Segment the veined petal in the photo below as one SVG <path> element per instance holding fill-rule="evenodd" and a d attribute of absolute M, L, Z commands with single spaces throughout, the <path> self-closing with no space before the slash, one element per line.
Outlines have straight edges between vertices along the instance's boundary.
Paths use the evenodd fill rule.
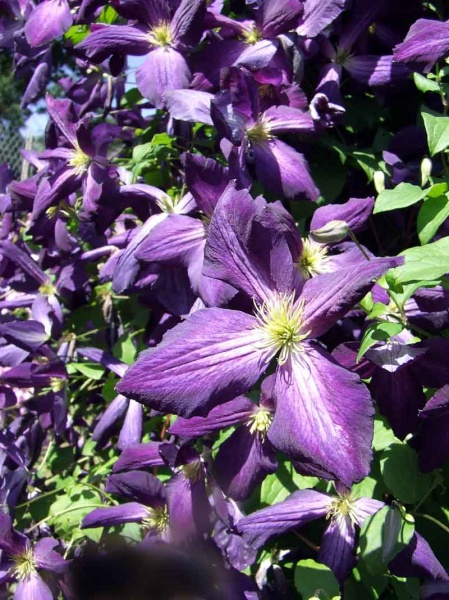
<path fill-rule="evenodd" d="M 73 21 L 70 9 L 66 0 L 45 0 L 34 9 L 26 22 L 24 29 L 25 35 L 29 44 L 34 47 L 46 44 L 56 39 L 69 29 Z"/>
<path fill-rule="evenodd" d="M 40 576 L 36 572 L 18 583 L 14 595 L 14 600 L 53 600 L 53 595 L 50 589 Z"/>
<path fill-rule="evenodd" d="M 273 353 L 261 347 L 261 333 L 256 327 L 256 318 L 241 312 L 215 308 L 200 310 L 167 333 L 159 346 L 144 351 L 129 369 L 117 387 L 121 393 L 163 412 L 172 413 L 186 417 L 205 414 L 217 404 L 231 399 L 247 391 L 258 379 L 265 369 Z"/>
<path fill-rule="evenodd" d="M 148 98 L 153 105 L 157 108 L 163 108 L 165 104 L 164 93 L 170 91 L 188 87 L 191 79 L 191 73 L 188 65 L 184 57 L 177 51 L 170 47 L 161 47 L 152 51 L 145 62 L 136 70 L 136 79 L 138 88 L 144 97 Z"/>
<path fill-rule="evenodd" d="M 319 229 L 323 227 L 332 221 L 336 221 L 341 220 L 348 224 L 352 231 L 356 232 L 361 230 L 372 213 L 374 205 L 374 197 L 369 197 L 364 199 L 352 198 L 344 204 L 333 204 L 320 207 L 316 210 L 312 218 L 310 226 L 311 231 Z"/>
<path fill-rule="evenodd" d="M 332 23 L 346 7 L 348 0 L 306 0 L 302 22 L 296 30 L 299 35 L 313 38 L 323 31 L 326 27 Z"/>
<path fill-rule="evenodd" d="M 162 466 L 164 462 L 160 455 L 160 448 L 163 443 L 155 442 L 150 442 L 143 444 L 137 444 L 125 448 L 119 458 L 114 465 L 112 471 L 117 472 L 123 470 L 141 469 L 147 467 Z"/>
<path fill-rule="evenodd" d="M 247 542 L 256 547 L 261 547 L 272 536 L 281 534 L 292 529 L 298 528 L 311 521 L 327 515 L 329 505 L 329 496 L 316 491 L 307 489 L 299 491 L 293 493 L 284 501 L 255 512 L 237 522 L 237 528 Z"/>
<path fill-rule="evenodd" d="M 276 401 L 276 410 L 273 422 L 267 434 L 273 445 L 292 459 L 301 459 L 303 455 L 347 485 L 360 480 L 368 474 L 372 457 L 371 444 L 373 433 L 374 408 L 367 389 L 358 376 L 341 367 L 325 352 L 318 347 L 304 343 L 303 353 L 291 354 L 286 364 L 278 367 L 274 392 Z"/>
<path fill-rule="evenodd" d="M 149 515 L 147 507 L 136 502 L 130 502 L 125 504 L 111 507 L 97 508 L 86 516 L 83 520 L 81 528 L 86 528 L 110 526 L 132 522 L 139 522 Z"/>
<path fill-rule="evenodd" d="M 310 200 L 316 200 L 319 195 L 319 191 L 310 174 L 304 156 L 285 143 L 277 139 L 273 139 L 260 143 L 255 143 L 253 147 L 257 177 L 269 190 L 275 193 L 284 195 L 288 198 L 292 198 L 304 193 Z"/>
<path fill-rule="evenodd" d="M 187 89 L 178 89 L 165 92 L 166 108 L 173 118 L 185 121 L 204 123 L 210 125 L 214 125 L 210 114 L 211 101 L 214 97 L 213 94 L 203 91 Z"/>
<path fill-rule="evenodd" d="M 122 426 L 117 444 L 117 447 L 122 450 L 131 445 L 140 442 L 142 437 L 143 423 L 143 412 L 142 405 L 132 400 L 130 400 L 123 425 Z"/>
<path fill-rule="evenodd" d="M 121 25 L 103 25 L 97 28 L 81 42 L 76 47 L 77 50 L 85 50 L 87 57 L 98 62 L 102 62 L 112 54 L 135 55 L 145 55 L 150 51 L 151 47 L 146 34 L 136 27 Z"/>
<path fill-rule="evenodd" d="M 449 21 L 443 22 L 427 19 L 418 19 L 411 27 L 404 41 L 395 47 L 394 52 L 394 59 L 401 62 L 414 62 L 427 63 L 430 68 L 441 57 L 449 52 Z"/>
<path fill-rule="evenodd" d="M 318 561 L 324 563 L 332 570 L 340 584 L 344 582 L 355 565 L 356 561 L 354 550 L 355 542 L 355 527 L 350 517 L 347 516 L 343 518 L 333 518 L 323 535 L 318 556 Z"/>
<path fill-rule="evenodd" d="M 280 105 L 271 107 L 263 113 L 262 120 L 266 120 L 269 132 L 276 135 L 279 133 L 283 133 L 312 132 L 314 129 L 314 123 L 311 114 L 290 106 Z"/>
<path fill-rule="evenodd" d="M 392 266 L 397 266 L 396 261 L 402 259 L 384 258 L 369 260 L 359 265 L 356 270 L 352 269 L 342 269 L 335 273 L 326 273 L 308 280 L 305 284 L 301 296 L 304 300 L 304 330 L 310 330 L 310 336 L 315 338 L 322 335 L 362 299 L 374 284 L 374 280 L 382 275 Z"/>

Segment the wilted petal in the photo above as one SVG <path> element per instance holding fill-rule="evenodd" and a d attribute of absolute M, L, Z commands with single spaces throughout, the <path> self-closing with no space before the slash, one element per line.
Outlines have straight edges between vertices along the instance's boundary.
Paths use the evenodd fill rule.
<path fill-rule="evenodd" d="M 139 522 L 143 519 L 148 516 L 148 510 L 145 505 L 134 502 L 130 502 L 125 504 L 116 506 L 95 509 L 84 518 L 82 523 L 81 528 L 104 527 L 112 526 L 132 522 Z"/>
<path fill-rule="evenodd" d="M 174 49 L 169 47 L 160 47 L 150 53 L 147 59 L 136 71 L 136 77 L 137 85 L 142 95 L 148 99 L 157 108 L 163 108 L 165 104 L 164 94 L 167 92 L 188 87 L 191 79 L 191 73 L 188 65 L 184 57 Z"/>
<path fill-rule="evenodd" d="M 40 4 L 38 4 L 26 21 L 24 29 L 25 35 L 29 44 L 34 47 L 46 44 L 58 38 L 69 29 L 73 21 L 70 8 L 65 0 L 45 0 Z"/>
<path fill-rule="evenodd" d="M 303 455 L 348 486 L 368 475 L 372 455 L 371 446 L 374 410 L 367 388 L 356 375 L 339 366 L 330 356 L 318 347 L 306 345 L 303 353 L 297 356 L 291 356 L 286 364 L 278 368 L 275 387 L 276 410 L 273 422 L 267 434 L 273 445 L 292 459 L 301 459 Z"/>
<path fill-rule="evenodd" d="M 355 565 L 356 561 L 354 550 L 355 542 L 355 529 L 354 522 L 347 516 L 333 518 L 325 531 L 321 540 L 320 549 L 318 553 L 318 561 L 324 563 L 332 570 L 340 584 L 344 582 Z"/>
<path fill-rule="evenodd" d="M 247 391 L 254 384 L 265 369 L 269 360 L 266 351 L 260 349 L 260 333 L 255 327 L 257 322 L 254 317 L 238 311 L 211 308 L 198 311 L 166 334 L 158 347 L 149 349 L 141 353 L 136 363 L 130 367 L 117 387 L 120 392 L 160 411 L 188 417 L 197 414 L 205 414 L 218 403 L 227 401 Z"/>
<path fill-rule="evenodd" d="M 274 140 L 253 144 L 256 174 L 261 183 L 274 193 L 283 195 L 290 199 L 303 193 L 311 200 L 316 200 L 320 194 L 309 172 L 307 163 L 303 156 L 290 146 L 279 140 Z"/>
<path fill-rule="evenodd" d="M 264 545 L 269 538 L 275 535 L 279 535 L 289 530 L 298 528 L 309 522 L 326 515 L 329 507 L 329 496 L 313 490 L 302 490 L 293 493 L 284 501 L 251 514 L 237 522 L 237 528 L 247 542 L 258 548 Z"/>

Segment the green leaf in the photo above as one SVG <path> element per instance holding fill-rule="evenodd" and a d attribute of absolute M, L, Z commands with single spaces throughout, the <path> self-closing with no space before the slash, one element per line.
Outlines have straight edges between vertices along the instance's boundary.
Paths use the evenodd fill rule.
<path fill-rule="evenodd" d="M 94 380 L 100 380 L 103 376 L 105 372 L 105 368 L 99 364 L 86 362 L 84 363 L 71 363 L 72 367 L 77 371 L 81 373 L 87 377 Z"/>
<path fill-rule="evenodd" d="M 427 135 L 428 144 L 431 156 L 433 156 L 449 146 L 449 118 L 442 116 L 436 116 L 425 111 L 421 112 Z"/>
<path fill-rule="evenodd" d="M 449 237 L 445 237 L 435 242 L 419 247 L 409 248 L 400 254 L 405 257 L 405 264 L 390 270 L 387 275 L 387 281 L 391 281 L 394 286 L 415 281 L 421 281 L 423 282 L 435 280 L 441 277 L 449 271 Z"/>
<path fill-rule="evenodd" d="M 285 500 L 291 493 L 300 489 L 313 488 L 319 481 L 317 478 L 300 475 L 295 471 L 290 463 L 280 463 L 277 472 L 266 477 L 262 484 L 260 492 L 260 501 L 261 505 L 271 505 Z"/>
<path fill-rule="evenodd" d="M 356 359 L 358 363 L 362 357 L 370 347 L 380 341 L 385 341 L 401 332 L 404 326 L 400 323 L 390 322 L 382 321 L 384 322 L 377 322 L 370 325 L 367 329 L 362 339 L 359 351 Z"/>
<path fill-rule="evenodd" d="M 421 200 L 426 196 L 427 192 L 419 187 L 408 183 L 401 183 L 392 190 L 385 190 L 380 193 L 376 201 L 373 213 L 375 214 L 410 206 Z"/>
<path fill-rule="evenodd" d="M 311 559 L 299 561 L 295 569 L 294 576 L 294 582 L 296 590 L 300 593 L 303 600 L 308 600 L 313 597 L 326 598 L 331 598 L 335 596 L 339 597 L 339 585 L 332 571 L 326 566 Z"/>
<path fill-rule="evenodd" d="M 390 446 L 395 440 L 395 436 L 393 432 L 389 426 L 385 418 L 379 415 L 376 415 L 374 423 L 374 428 L 373 447 L 375 451 L 381 451 Z"/>
<path fill-rule="evenodd" d="M 133 342 L 133 338 L 128 333 L 123 334 L 114 345 L 113 350 L 114 356 L 123 362 L 129 365 L 135 361 L 137 350 Z"/>
<path fill-rule="evenodd" d="M 385 484 L 391 493 L 399 500 L 405 503 L 412 504 L 417 502 L 422 499 L 429 489 L 432 482 L 432 475 L 421 473 L 418 464 L 418 458 L 416 453 L 412 448 L 405 444 L 399 443 L 394 443 L 382 453 L 380 460 L 380 466 L 383 479 Z"/>
<path fill-rule="evenodd" d="M 360 532 L 359 545 L 363 564 L 371 575 L 378 575 L 387 571 L 388 562 L 402 549 L 408 544 L 414 531 L 414 527 L 403 519 L 399 509 L 386 506 L 369 517 L 365 521 Z"/>
<path fill-rule="evenodd" d="M 88 25 L 73 25 L 64 35 L 64 39 L 69 40 L 74 46 L 81 42 L 90 32 Z"/>
<path fill-rule="evenodd" d="M 151 142 L 148 143 L 137 145 L 133 148 L 132 157 L 134 163 L 137 164 L 141 163 L 148 155 L 151 151 L 153 146 Z"/>
<path fill-rule="evenodd" d="M 413 78 L 417 89 L 424 93 L 429 92 L 435 92 L 440 93 L 440 88 L 439 84 L 435 81 L 427 78 L 418 73 L 413 73 Z"/>
<path fill-rule="evenodd" d="M 445 220 L 449 217 L 449 196 L 445 195 L 434 198 L 428 198 L 423 204 L 420 209 L 417 220 L 417 224 L 418 234 L 421 244 L 426 244 L 431 240 Z"/>

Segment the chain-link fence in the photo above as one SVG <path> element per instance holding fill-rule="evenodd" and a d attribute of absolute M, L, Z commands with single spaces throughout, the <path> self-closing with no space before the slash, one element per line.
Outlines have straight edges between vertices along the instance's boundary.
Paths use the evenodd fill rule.
<path fill-rule="evenodd" d="M 16 178 L 22 180 L 27 178 L 30 174 L 31 165 L 22 157 L 20 150 L 24 149 L 43 150 L 42 137 L 33 137 L 29 131 L 25 136 L 18 130 L 8 127 L 3 127 L 0 123 L 0 164 L 7 163 L 13 171 Z"/>

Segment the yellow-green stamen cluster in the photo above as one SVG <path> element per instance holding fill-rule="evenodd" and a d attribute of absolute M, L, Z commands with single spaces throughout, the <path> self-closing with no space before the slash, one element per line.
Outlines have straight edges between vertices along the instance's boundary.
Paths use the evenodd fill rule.
<path fill-rule="evenodd" d="M 257 122 L 247 129 L 247 135 L 249 140 L 254 143 L 258 143 L 273 139 L 273 134 L 272 136 L 270 132 L 270 128 L 268 120 L 264 119 L 259 119 Z"/>
<path fill-rule="evenodd" d="M 47 282 L 42 284 L 39 288 L 39 292 L 41 295 L 48 296 L 55 296 L 57 293 L 57 288 L 51 282 Z"/>
<path fill-rule="evenodd" d="M 62 378 L 55 377 L 51 377 L 50 380 L 50 386 L 51 390 L 55 393 L 57 393 L 64 389 L 66 383 L 64 379 Z"/>
<path fill-rule="evenodd" d="M 331 518 L 339 520 L 345 520 L 347 516 L 354 522 L 356 522 L 354 502 L 355 500 L 353 496 L 349 493 L 345 494 L 342 494 L 333 498 L 330 503 L 326 518 L 329 519 Z"/>
<path fill-rule="evenodd" d="M 162 198 L 156 200 L 156 202 L 161 211 L 167 213 L 176 213 L 176 208 L 180 198 L 178 197 L 173 198 L 167 195 Z"/>
<path fill-rule="evenodd" d="M 310 238 L 305 238 L 303 241 L 303 247 L 302 252 L 297 264 L 304 278 L 307 279 L 320 274 L 325 273 L 330 271 L 329 265 L 328 250 L 327 246 L 314 241 Z"/>
<path fill-rule="evenodd" d="M 146 528 L 156 530 L 159 534 L 163 534 L 169 525 L 169 516 L 167 506 L 162 506 L 164 507 L 150 508 L 148 510 L 148 516 L 142 520 L 142 525 Z"/>
<path fill-rule="evenodd" d="M 304 303 L 301 301 L 295 303 L 295 294 L 281 294 L 277 293 L 271 298 L 256 309 L 257 327 L 261 329 L 263 333 L 262 347 L 268 349 L 273 349 L 275 353 L 280 352 L 278 359 L 279 364 L 284 364 L 287 360 L 290 354 L 303 352 L 303 348 L 302 341 L 308 337 L 311 331 L 303 332 L 303 315 Z"/>
<path fill-rule="evenodd" d="M 243 38 L 246 44 L 251 45 L 255 44 L 263 38 L 262 33 L 257 27 L 256 25 L 253 25 L 252 28 L 243 32 Z"/>
<path fill-rule="evenodd" d="M 68 165 L 74 169 L 77 175 L 82 175 L 87 169 L 89 165 L 91 160 L 89 156 L 85 154 L 78 144 L 75 144 L 74 149 L 72 152 L 72 158 L 68 161 Z"/>
<path fill-rule="evenodd" d="M 11 574 L 19 581 L 23 581 L 29 578 L 33 574 L 37 573 L 37 564 L 34 553 L 31 549 L 26 549 L 22 554 L 14 556 L 13 559 L 14 565 L 11 570 Z"/>
<path fill-rule="evenodd" d="M 161 22 L 160 24 L 151 29 L 148 35 L 148 39 L 151 45 L 156 46 L 162 47 L 166 47 L 172 45 L 174 40 L 172 32 L 170 28 L 170 24 L 165 22 Z"/>
<path fill-rule="evenodd" d="M 196 460 L 182 466 L 181 469 L 184 476 L 187 479 L 192 483 L 196 482 L 200 479 L 202 470 L 202 464 L 200 460 Z"/>
<path fill-rule="evenodd" d="M 272 413 L 268 410 L 259 407 L 259 408 L 250 418 L 247 424 L 249 426 L 251 434 L 257 434 L 261 437 L 262 441 L 264 440 L 268 430 L 270 428 L 273 418 Z"/>

